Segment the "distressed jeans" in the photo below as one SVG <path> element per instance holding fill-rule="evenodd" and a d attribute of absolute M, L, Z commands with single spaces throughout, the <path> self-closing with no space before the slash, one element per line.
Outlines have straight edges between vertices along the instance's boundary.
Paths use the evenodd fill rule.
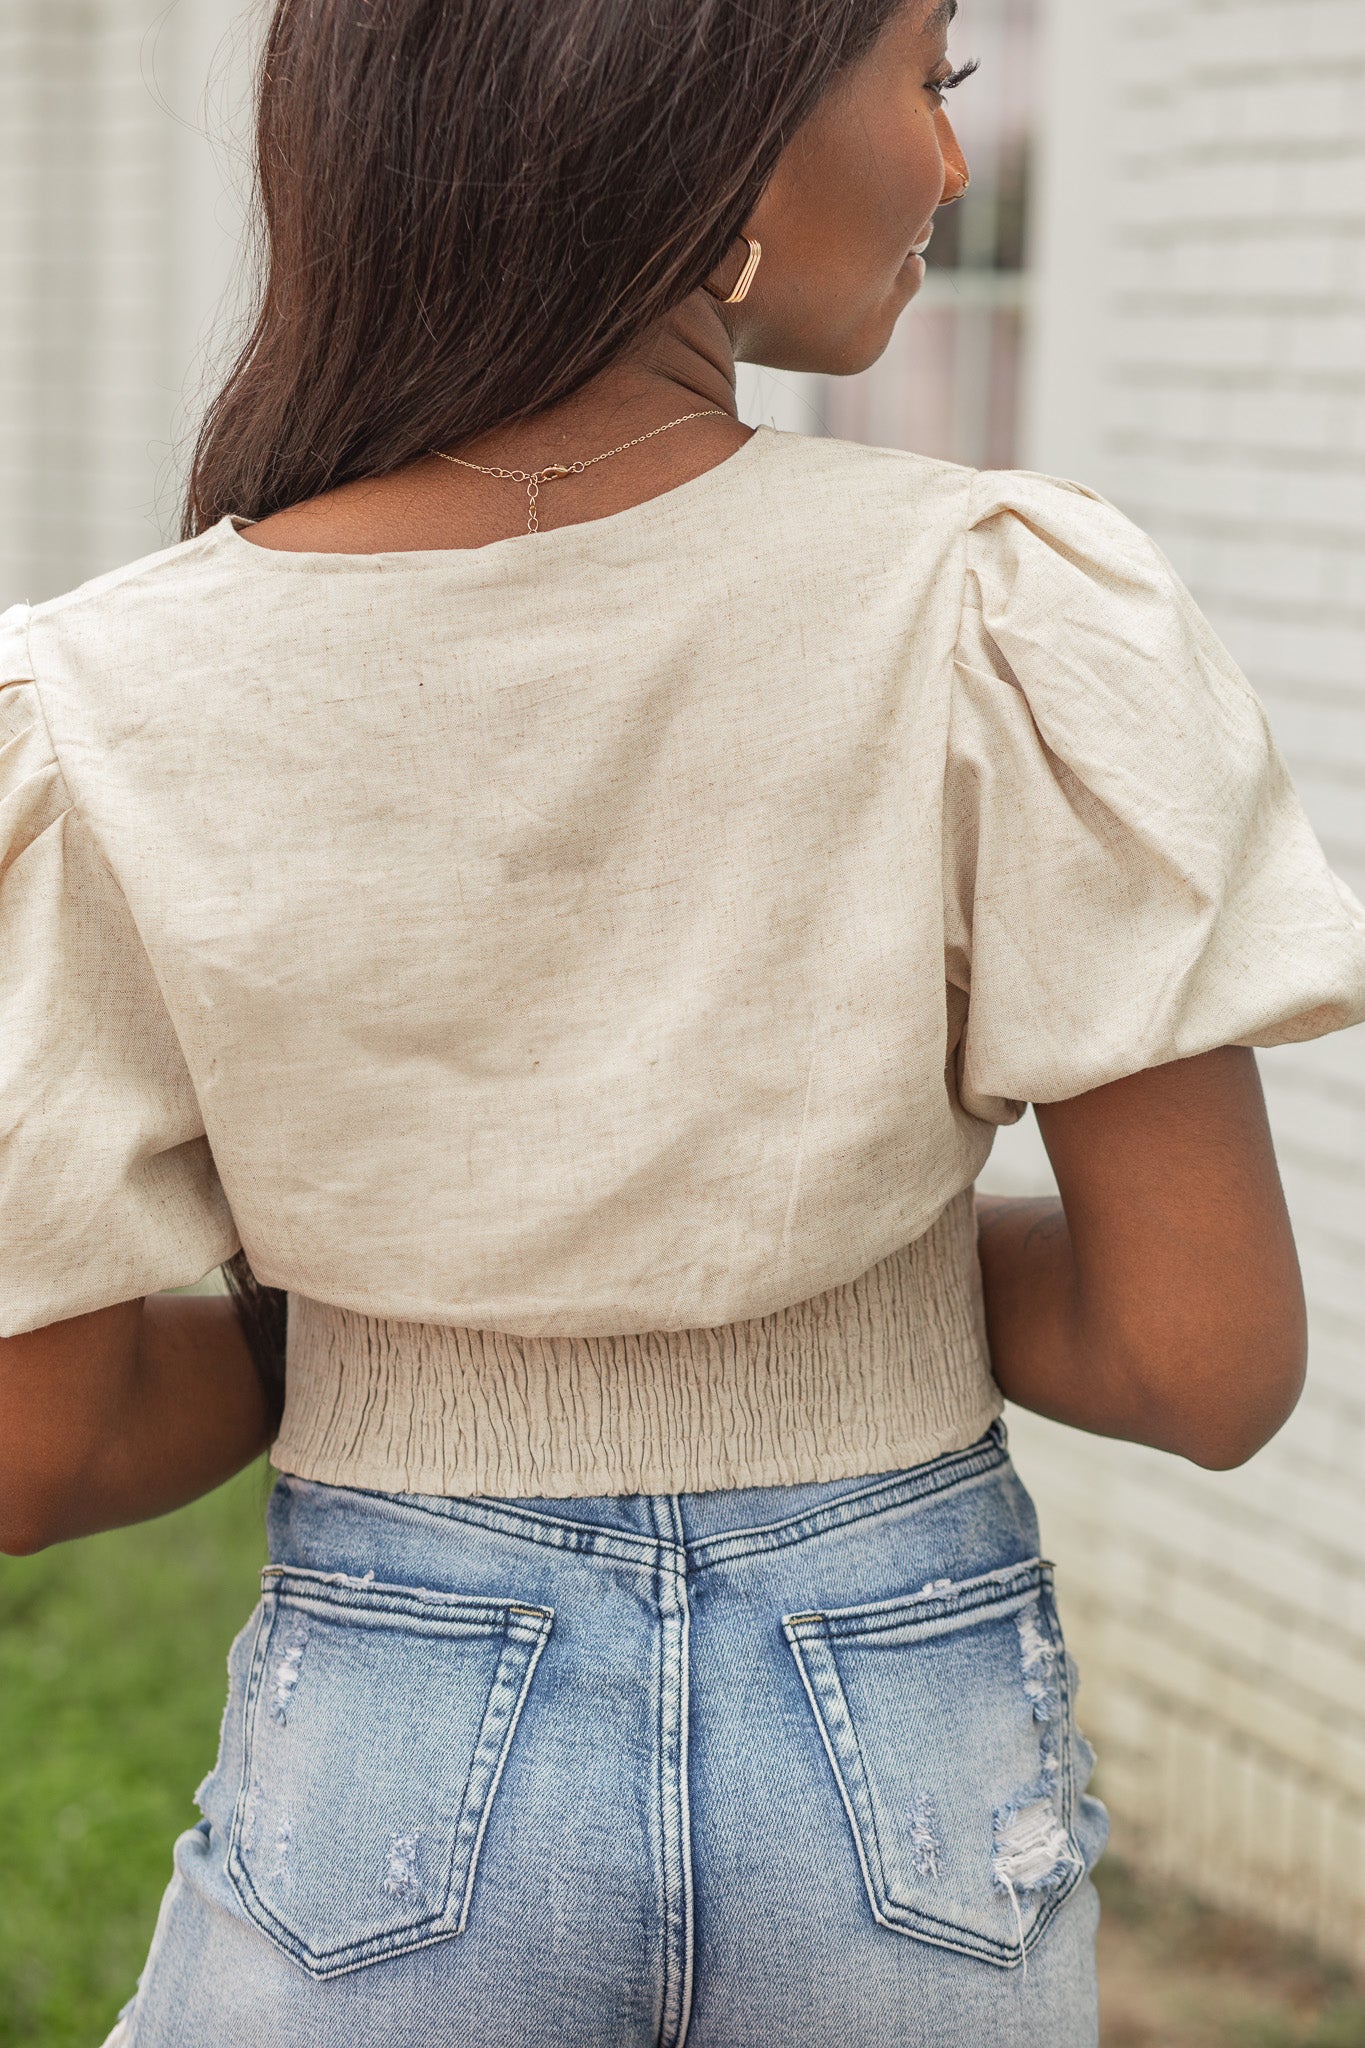
<path fill-rule="evenodd" d="M 838 1482 L 700 1494 L 527 1501 L 380 1495 L 281 1477 L 269 1508 L 270 1556 L 260 1604 L 233 1647 L 220 1757 L 198 1794 L 203 1821 L 181 1838 L 146 1970 L 119 2039 L 141 2048 L 786 2048 L 1093 2048 L 1097 2035 L 1092 1867 L 1107 1833 L 1103 1808 L 1084 1792 L 1091 1756 L 1073 1721 L 1074 1671 L 1064 1649 L 1031 1505 L 997 1427 L 974 1446 L 906 1471 Z"/>

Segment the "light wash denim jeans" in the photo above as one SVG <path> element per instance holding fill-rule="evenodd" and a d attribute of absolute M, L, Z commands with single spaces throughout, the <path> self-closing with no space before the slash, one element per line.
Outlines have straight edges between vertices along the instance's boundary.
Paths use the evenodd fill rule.
<path fill-rule="evenodd" d="M 261 1604 L 233 1647 L 220 1756 L 199 1794 L 204 1821 L 182 1838 L 140 1991 L 125 2020 L 128 2048 L 702 2048 L 1092 2048 L 1097 2039 L 1092 1866 L 1107 1833 L 1103 1809 L 1083 1792 L 1091 1758 L 1073 1723 L 1073 1686 L 1030 1504 L 997 1427 L 973 1447 L 904 1472 L 832 1483 L 692 1495 L 524 1501 L 379 1495 L 281 1478 L 269 1508 L 271 1556 Z"/>

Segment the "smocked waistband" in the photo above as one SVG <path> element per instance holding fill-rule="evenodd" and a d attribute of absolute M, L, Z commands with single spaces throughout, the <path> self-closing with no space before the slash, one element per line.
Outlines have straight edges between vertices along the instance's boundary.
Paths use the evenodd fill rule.
<path fill-rule="evenodd" d="M 298 1476 L 376 1491 L 523 1499 L 698 1492 L 830 1481 L 901 1470 L 975 1443 L 1003 1405 L 987 1361 L 972 1192 L 968 1189 L 944 1210 L 925 1234 L 849 1283 L 759 1319 L 712 1328 L 586 1338 L 536 1337 L 385 1319 L 290 1296 L 288 1406 L 273 1462 Z"/>

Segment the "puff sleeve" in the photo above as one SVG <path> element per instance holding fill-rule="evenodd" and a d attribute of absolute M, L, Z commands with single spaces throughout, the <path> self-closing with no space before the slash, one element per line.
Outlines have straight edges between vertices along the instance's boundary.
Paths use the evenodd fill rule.
<path fill-rule="evenodd" d="M 965 1011 L 957 1053 L 958 1095 L 971 1115 L 1008 1123 L 1025 1103 L 1063 1100 L 1117 1078 L 1231 1043 L 1264 1047 L 1323 1035 L 1365 1019 L 1365 911 L 1329 868 L 1298 801 L 1258 700 L 1158 548 L 1113 506 L 1078 487 L 1020 473 L 984 474 L 975 481 L 950 725 L 945 814 L 947 977 Z"/>
<path fill-rule="evenodd" d="M 27 609 L 20 606 L 0 618 L 0 1335 L 11 1335 L 203 1276 L 238 1248 L 232 1217 L 217 1177 L 190 1076 L 126 901 L 70 798 L 48 737 L 27 652 Z"/>

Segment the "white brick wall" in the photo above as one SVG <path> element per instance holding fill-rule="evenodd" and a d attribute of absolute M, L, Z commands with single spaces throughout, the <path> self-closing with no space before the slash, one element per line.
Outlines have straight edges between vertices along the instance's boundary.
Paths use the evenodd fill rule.
<path fill-rule="evenodd" d="M 240 94 L 239 74 L 220 69 L 218 91 L 207 90 L 212 55 L 241 9 L 236 0 L 185 0 L 169 11 L 160 0 L 4 0 L 0 12 L 0 276 L 5 280 L 0 338 L 0 608 L 20 597 L 37 600 L 158 545 L 175 523 L 186 400 L 193 411 L 192 363 L 226 284 L 236 223 L 231 202 L 220 203 L 221 168 L 201 131 L 224 113 L 224 95 Z"/>
<path fill-rule="evenodd" d="M 1077 473 L 1107 492 L 1160 539 L 1263 696 L 1311 816 L 1342 875 L 1365 894 L 1365 9 L 1361 0 L 1049 0 L 1050 94 L 1043 148 L 1031 463 Z M 1313 1357 L 1306 1400 L 1285 1433 L 1244 1471 L 1223 1476 L 1016 1417 L 1016 1454 L 1038 1497 L 1083 1672 L 1082 1714 L 1097 1742 L 1118 1843 L 1127 1855 L 1365 1963 L 1365 1031 L 1261 1057 L 1312 1305 Z M 993 1177 L 1002 1188 L 1043 1184 L 1047 1165 L 1028 1129 L 1001 1145 Z"/>

